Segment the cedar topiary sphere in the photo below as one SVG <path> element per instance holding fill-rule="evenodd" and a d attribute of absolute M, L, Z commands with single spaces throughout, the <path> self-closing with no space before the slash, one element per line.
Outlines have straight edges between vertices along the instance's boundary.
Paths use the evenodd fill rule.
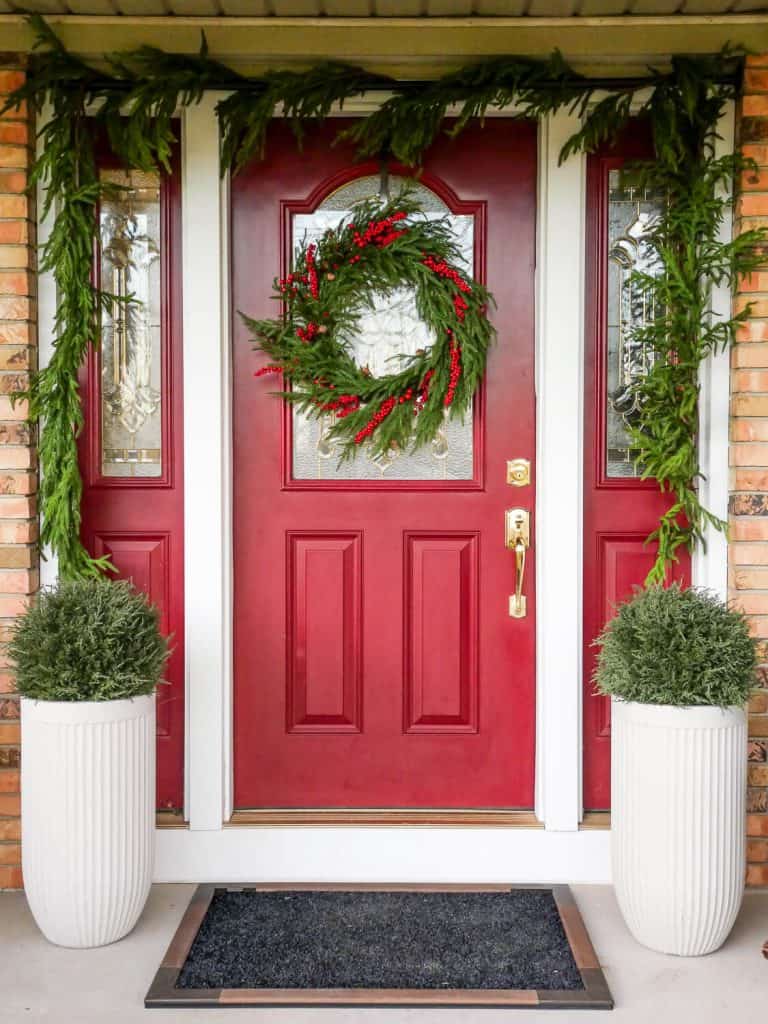
<path fill-rule="evenodd" d="M 103 701 L 129 698 L 152 693 L 160 681 L 169 652 L 168 641 L 159 631 L 159 611 L 140 593 L 136 592 L 128 582 L 89 578 L 59 583 L 57 587 L 43 590 L 30 608 L 15 626 L 8 649 L 15 671 L 17 691 L 25 698 L 49 701 Z"/>
<path fill-rule="evenodd" d="M 594 643 L 601 646 L 593 679 L 599 693 L 638 703 L 678 706 L 742 706 L 755 685 L 756 649 L 744 615 L 728 606 L 713 593 L 693 588 L 684 589 L 676 583 L 667 588 L 656 586 L 636 591 L 633 597 L 619 606 L 615 615 Z"/>

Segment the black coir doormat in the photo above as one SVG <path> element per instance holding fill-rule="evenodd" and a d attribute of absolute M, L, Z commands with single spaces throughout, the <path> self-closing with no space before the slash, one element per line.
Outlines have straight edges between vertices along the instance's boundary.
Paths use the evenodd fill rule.
<path fill-rule="evenodd" d="M 191 902 L 145 999 L 146 1007 L 289 1005 L 457 1005 L 611 1009 L 613 1001 L 569 887 L 437 886 L 301 886 L 293 884 L 232 888 L 200 885 Z"/>

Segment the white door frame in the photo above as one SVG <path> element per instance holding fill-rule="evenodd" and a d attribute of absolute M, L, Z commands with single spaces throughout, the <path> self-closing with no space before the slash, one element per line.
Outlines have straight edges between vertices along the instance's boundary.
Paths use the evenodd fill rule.
<path fill-rule="evenodd" d="M 603 830 L 580 830 L 582 757 L 582 577 L 585 158 L 577 156 L 558 166 L 559 147 L 577 126 L 577 119 L 563 111 L 540 122 L 536 316 L 537 461 L 536 537 L 537 645 L 536 813 L 544 829 L 425 827 L 224 827 L 232 812 L 232 482 L 228 179 L 219 175 L 219 140 L 215 106 L 224 94 L 208 92 L 199 103 L 182 111 L 182 150 L 186 691 L 185 794 L 189 829 L 157 829 L 156 880 L 488 880 L 600 882 L 609 880 L 609 833 Z M 728 495 L 728 354 L 708 363 L 702 376 L 702 461 L 705 502 L 725 518 Z M 728 544 L 717 534 L 694 558 L 694 580 L 725 593 Z M 39 297 L 41 362 L 51 353 L 55 293 L 51 275 L 41 276 Z M 733 147 L 733 104 L 721 124 L 722 149 Z M 730 298 L 722 289 L 714 295 L 713 310 L 727 316 Z M 345 105 L 345 114 L 369 110 L 382 96 Z M 55 579 L 55 563 L 48 562 L 45 577 Z M 41 238 L 51 226 L 40 224 Z"/>

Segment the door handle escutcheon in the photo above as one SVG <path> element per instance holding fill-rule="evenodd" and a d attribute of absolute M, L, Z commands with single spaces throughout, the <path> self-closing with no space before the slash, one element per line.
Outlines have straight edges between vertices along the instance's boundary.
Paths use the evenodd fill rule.
<path fill-rule="evenodd" d="M 522 593 L 526 563 L 526 555 L 530 540 L 530 515 L 526 509 L 518 508 L 505 510 L 505 546 L 515 554 L 515 593 L 509 597 L 509 613 L 512 618 L 523 618 L 527 615 L 526 598 Z"/>

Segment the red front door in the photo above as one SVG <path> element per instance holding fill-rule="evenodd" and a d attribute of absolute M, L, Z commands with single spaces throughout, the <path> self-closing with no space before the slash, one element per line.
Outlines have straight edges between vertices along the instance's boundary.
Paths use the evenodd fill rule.
<path fill-rule="evenodd" d="M 535 562 L 532 542 L 525 573 L 526 618 L 509 617 L 509 597 L 515 586 L 514 556 L 504 548 L 504 509 L 519 506 L 534 512 L 534 475 L 528 487 L 511 487 L 506 480 L 507 459 L 535 460 L 534 303 L 536 128 L 531 122 L 493 120 L 465 131 L 455 143 L 442 138 L 429 153 L 418 186 L 426 208 L 450 215 L 475 276 L 486 281 L 499 306 L 492 315 L 499 334 L 471 423 L 451 425 L 429 450 L 373 463 L 363 455 L 340 471 L 320 425 L 299 420 L 253 372 L 260 366 L 239 316 L 234 316 L 235 807 L 530 808 L 534 794 Z M 274 124 L 265 159 L 242 172 L 232 183 L 233 307 L 255 317 L 273 316 L 272 277 L 287 270 L 293 243 L 333 221 L 356 196 L 376 191 L 378 164 L 355 165 L 349 149 L 329 146 L 339 122 L 313 131 L 300 153 L 285 123 Z M 373 367 L 390 345 L 406 344 L 418 326 L 406 307 L 376 312 L 365 357 Z"/>

